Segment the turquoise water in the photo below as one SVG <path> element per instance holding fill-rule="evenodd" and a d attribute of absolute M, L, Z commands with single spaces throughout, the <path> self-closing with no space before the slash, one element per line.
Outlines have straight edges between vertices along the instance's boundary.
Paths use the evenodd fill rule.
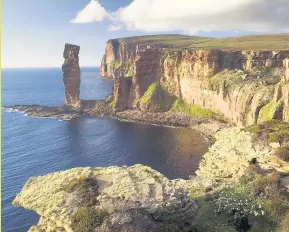
<path fill-rule="evenodd" d="M 122 122 L 105 118 L 91 117 L 84 117 L 68 121 L 63 121 L 56 119 L 32 118 L 20 112 L 10 112 L 2 109 L 2 231 L 25 231 L 38 221 L 38 216 L 33 212 L 12 206 L 11 202 L 27 180 L 32 176 L 42 175 L 52 172 L 75 167 L 98 166 L 145 164 L 159 171 L 170 178 L 186 178 L 195 171 L 202 156 L 207 150 L 207 144 L 205 139 L 195 132 L 187 129 L 159 127 L 151 125 Z M 27 104 L 38 104 L 52 106 L 63 104 L 63 90 L 61 69 L 52 68 L 46 69 L 3 69 L 2 74 L 2 105 Z M 112 91 L 112 81 L 99 78 L 99 70 L 95 68 L 86 68 L 82 70 L 81 99 L 103 99 Z"/>

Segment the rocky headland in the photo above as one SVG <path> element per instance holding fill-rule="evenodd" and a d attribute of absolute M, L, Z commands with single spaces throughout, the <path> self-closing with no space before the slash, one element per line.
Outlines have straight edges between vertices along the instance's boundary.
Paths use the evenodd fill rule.
<path fill-rule="evenodd" d="M 266 145 L 262 142 L 258 142 L 252 132 L 235 127 L 222 130 L 216 134 L 216 141 L 205 155 L 195 176 L 187 180 L 180 179 L 170 180 L 158 172 L 148 167 L 141 165 L 101 168 L 77 168 L 37 177 L 31 177 L 14 200 L 12 204 L 35 211 L 41 216 L 38 224 L 31 227 L 29 231 L 139 231 L 239 231 L 249 231 L 241 228 L 270 229 L 277 227 L 276 221 L 272 221 L 271 214 L 275 213 L 280 219 L 284 217 L 283 213 L 289 210 L 288 194 L 286 190 L 289 186 L 287 174 L 289 173 L 289 164 L 276 156 L 276 152 L 280 146 L 275 142 Z M 284 207 L 281 211 L 277 208 L 280 204 Z M 233 197 L 236 202 L 232 201 Z"/>
<path fill-rule="evenodd" d="M 144 111 L 157 112 L 171 111 L 192 114 L 198 113 L 209 115 L 220 113 L 239 126 L 245 126 L 274 119 L 288 120 L 288 98 L 289 50 L 277 44 L 264 43 L 266 37 L 258 36 L 251 38 L 241 37 L 235 42 L 234 47 L 211 48 L 214 44 L 214 39 L 210 40 L 212 44 L 207 43 L 208 38 L 202 42 L 197 38 L 181 38 L 177 36 L 165 37 L 137 37 L 109 40 L 107 43 L 101 66 L 101 76 L 114 79 L 114 89 L 110 97 L 111 105 L 114 109 L 122 110 L 134 108 Z M 277 36 L 280 40 L 288 38 L 287 34 Z M 259 50 L 253 47 L 259 42 L 263 48 Z M 190 46 L 177 45 L 189 40 Z M 177 44 L 173 47 L 168 47 L 168 43 Z M 202 109 L 208 109 L 212 111 L 203 112 Z"/>
<path fill-rule="evenodd" d="M 14 200 L 13 204 L 35 211 L 41 216 L 37 225 L 31 227 L 30 231 L 125 231 L 129 232 L 144 231 L 231 232 L 262 231 L 289 232 L 289 104 L 289 63 L 288 34 L 249 36 L 220 39 L 173 35 L 145 36 L 108 40 L 101 66 L 101 76 L 115 80 L 112 94 L 102 101 L 80 100 L 78 91 L 66 87 L 66 105 L 57 107 L 29 106 L 10 106 L 10 108 L 25 111 L 28 115 L 46 117 L 59 117 L 65 119 L 71 119 L 85 114 L 139 122 L 165 125 L 190 127 L 210 136 L 214 142 L 200 163 L 199 168 L 188 180 L 170 180 L 156 171 L 142 165 L 101 168 L 78 168 L 37 177 L 31 177 Z M 79 81 L 72 81 L 74 87 Z"/>

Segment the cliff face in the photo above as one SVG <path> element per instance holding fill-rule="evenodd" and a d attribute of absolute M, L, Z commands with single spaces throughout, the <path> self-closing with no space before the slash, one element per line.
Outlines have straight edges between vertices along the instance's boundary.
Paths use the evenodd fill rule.
<path fill-rule="evenodd" d="M 79 96 L 80 92 L 79 93 L 80 83 L 80 75 L 79 60 L 78 56 L 80 48 L 79 46 L 69 44 L 65 44 L 65 49 L 63 55 L 64 59 L 65 58 L 64 62 L 62 66 L 63 74 L 63 80 L 65 92 L 65 104 L 68 105 L 75 106 L 79 106 L 80 104 Z"/>
<path fill-rule="evenodd" d="M 101 69 L 101 76 L 111 78 L 113 78 L 114 74 L 114 70 L 122 66 L 122 70 L 125 75 L 132 76 L 134 72 L 133 68 L 133 64 L 135 60 L 137 49 L 137 45 L 136 43 L 132 43 L 126 44 L 127 43 L 122 43 L 118 40 L 109 40 L 107 43 L 105 53 L 102 60 Z"/>
<path fill-rule="evenodd" d="M 131 79 L 130 86 L 126 88 L 126 105 L 118 103 L 113 106 L 122 105 L 121 110 L 128 108 L 138 108 L 143 110 L 162 111 L 159 107 L 148 107 L 148 99 L 144 99 L 148 95 L 154 95 L 147 92 L 152 84 L 158 83 L 162 91 L 172 96 L 182 99 L 188 104 L 210 109 L 214 111 L 219 112 L 239 125 L 248 125 L 272 119 L 279 119 L 288 120 L 288 85 L 289 61 L 288 57 L 289 51 L 234 51 L 194 49 L 170 49 L 163 45 L 147 45 L 143 43 L 124 43 L 118 40 L 109 40 L 107 45 L 101 68 L 101 75 L 105 77 L 112 77 L 115 70 L 119 73 L 115 79 L 115 86 L 124 78 Z M 113 94 L 114 99 L 123 100 L 115 90 Z"/>
<path fill-rule="evenodd" d="M 287 82 L 285 81 L 283 61 L 288 53 L 284 52 L 253 52 L 207 51 L 200 50 L 196 51 L 185 51 L 173 53 L 176 56 L 167 55 L 164 60 L 162 66 L 162 73 L 159 79 L 161 84 L 171 93 L 183 99 L 185 102 L 214 110 L 220 112 L 233 121 L 240 125 L 249 125 L 261 121 L 274 118 L 280 119 L 284 118 L 282 114 L 274 115 L 278 112 L 268 112 L 263 108 L 272 101 L 272 105 L 282 104 L 285 96 L 285 90 L 281 93 L 279 88 L 286 89 Z M 260 116 L 260 111 L 263 112 Z"/>

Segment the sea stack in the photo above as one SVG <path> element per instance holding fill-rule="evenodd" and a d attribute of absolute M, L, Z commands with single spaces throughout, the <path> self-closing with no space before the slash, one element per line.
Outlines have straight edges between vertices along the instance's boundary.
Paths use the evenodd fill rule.
<path fill-rule="evenodd" d="M 79 59 L 78 55 L 79 53 L 80 47 L 76 45 L 69 44 L 65 44 L 65 48 L 64 51 L 63 56 L 65 60 L 62 66 L 63 74 L 63 80 L 65 92 L 65 105 L 67 105 L 75 107 L 79 107 L 80 105 L 80 101 L 79 97 L 80 91 L 80 76 Z"/>

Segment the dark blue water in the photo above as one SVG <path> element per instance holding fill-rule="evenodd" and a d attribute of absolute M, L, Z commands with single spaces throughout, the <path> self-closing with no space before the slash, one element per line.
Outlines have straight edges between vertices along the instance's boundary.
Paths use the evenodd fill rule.
<path fill-rule="evenodd" d="M 3 109 L 2 114 L 2 231 L 26 231 L 33 224 L 37 224 L 38 216 L 33 212 L 12 206 L 11 201 L 20 190 L 29 177 L 41 175 L 56 171 L 75 167 L 94 166 L 129 165 L 140 163 L 150 166 L 164 174 L 170 178 L 187 177 L 195 170 L 201 157 L 207 150 L 206 140 L 198 134 L 191 130 L 155 126 L 151 125 L 122 122 L 105 118 L 87 117 L 66 121 L 55 119 L 31 118 L 19 112 L 8 112 Z M 2 105 L 25 104 L 38 104 L 52 106 L 63 104 L 63 95 L 62 74 L 60 69 L 3 69 L 2 74 Z M 112 91 L 112 80 L 104 80 L 99 77 L 99 70 L 92 68 L 82 69 L 81 99 L 103 99 Z"/>

